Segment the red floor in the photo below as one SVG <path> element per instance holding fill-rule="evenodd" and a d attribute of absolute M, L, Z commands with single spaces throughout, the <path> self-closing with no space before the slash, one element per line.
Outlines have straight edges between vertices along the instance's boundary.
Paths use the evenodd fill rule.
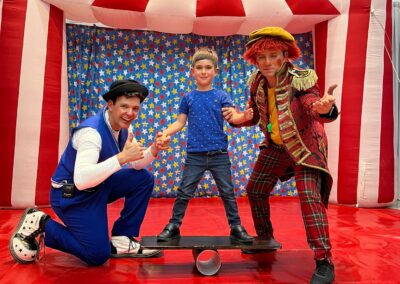
<path fill-rule="evenodd" d="M 75 283 L 186 283 L 307 283 L 314 269 L 313 254 L 307 245 L 297 198 L 283 197 L 272 199 L 272 214 L 276 239 L 282 243 L 283 248 L 275 253 L 256 255 L 242 255 L 239 250 L 221 250 L 222 266 L 217 275 L 211 276 L 202 276 L 193 268 L 194 261 L 190 250 L 167 250 L 162 257 L 153 259 L 112 259 L 103 266 L 90 268 L 72 256 L 47 248 L 45 258 L 34 264 L 22 265 L 14 262 L 8 252 L 8 241 L 12 231 L 17 224 L 23 210 L 0 210 L 0 256 L 2 260 L 0 267 L 0 283 Z M 336 273 L 336 283 L 400 283 L 400 210 L 390 209 L 359 209 L 351 207 L 330 205 L 328 212 Z M 229 231 L 221 201 L 217 198 L 207 199 L 202 198 L 191 201 L 181 229 L 182 235 L 227 235 Z M 151 236 L 160 232 L 170 217 L 173 199 L 152 199 L 142 229 L 142 236 Z M 241 197 L 238 201 L 242 221 L 249 233 L 254 234 L 250 210 L 247 199 Z M 110 222 L 116 218 L 122 206 L 122 202 L 109 206 Z M 46 212 L 52 211 L 47 208 Z"/>

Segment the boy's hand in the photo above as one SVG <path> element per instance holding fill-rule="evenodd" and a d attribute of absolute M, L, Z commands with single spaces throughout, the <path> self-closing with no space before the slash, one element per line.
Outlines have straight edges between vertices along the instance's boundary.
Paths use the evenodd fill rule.
<path fill-rule="evenodd" d="M 170 146 L 170 141 L 171 137 L 163 132 L 164 133 L 159 132 L 157 133 L 156 142 L 157 144 L 160 149 L 161 150 L 165 150 L 169 148 Z"/>
<path fill-rule="evenodd" d="M 154 142 L 151 147 L 151 151 L 153 155 L 153 156 L 157 156 L 158 152 L 161 150 L 167 150 L 170 146 L 170 136 L 165 134 L 161 132 L 157 132 L 156 138 L 155 138 Z"/>
<path fill-rule="evenodd" d="M 234 123 L 239 124 L 252 119 L 254 114 L 253 113 L 253 109 L 247 107 L 244 112 L 239 112 L 235 109 L 232 107 L 223 107 L 222 109 L 222 113 L 225 120 L 230 123 Z"/>

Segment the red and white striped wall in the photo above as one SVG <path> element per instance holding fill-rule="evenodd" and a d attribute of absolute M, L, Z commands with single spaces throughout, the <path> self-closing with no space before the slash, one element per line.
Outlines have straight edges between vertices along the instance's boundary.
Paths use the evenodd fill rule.
<path fill-rule="evenodd" d="M 391 55 L 392 22 L 391 13 L 391 1 L 373 0 L 342 1 L 341 15 L 329 21 L 316 25 L 315 30 L 316 63 L 321 85 L 328 86 L 334 83 L 338 84 L 335 94 L 341 113 L 338 121 L 325 125 L 329 138 L 329 166 L 334 178 L 334 185 L 330 201 L 339 204 L 354 204 L 361 207 L 381 207 L 391 205 L 396 199 L 395 179 L 396 180 L 395 162 L 393 92 L 393 72 L 385 46 Z"/>
<path fill-rule="evenodd" d="M 66 144 L 68 136 L 68 114 L 65 36 L 65 23 L 62 10 L 41 1 L 25 0 L 12 1 L 8 0 L 3 0 L 1 9 L 0 52 L 0 61 L 2 73 L 0 77 L 0 94 L 3 105 L 0 115 L 1 142 L 0 153 L 0 162 L 1 166 L 0 177 L 1 182 L 0 207 L 25 207 L 35 205 L 45 205 L 49 203 L 49 179 L 58 161 L 59 154 Z"/>
<path fill-rule="evenodd" d="M 164 0 L 141 0 L 135 1 L 113 0 L 45 0 L 58 6 L 57 8 L 38 0 L 2 0 L 0 4 L 0 71 L 0 96 L 3 106 L 0 116 L 0 180 L 2 184 L 0 198 L 0 207 L 23 207 L 48 204 L 49 180 L 68 138 L 68 115 L 65 28 L 64 12 L 72 20 L 86 22 L 102 22 L 114 20 L 111 25 L 117 27 L 122 18 L 121 25 L 129 24 L 129 28 L 146 28 L 162 32 L 186 33 L 191 32 L 212 35 L 242 34 L 269 25 L 285 26 L 291 32 L 303 32 L 310 23 L 316 23 L 314 28 L 316 67 L 321 87 L 338 84 L 335 94 L 341 114 L 337 122 L 326 124 L 329 141 L 329 166 L 334 177 L 334 185 L 330 202 L 341 204 L 350 204 L 362 207 L 381 207 L 391 205 L 396 199 L 397 189 L 395 185 L 398 179 L 395 162 L 398 158 L 394 150 L 393 73 L 385 46 L 391 55 L 392 22 L 391 15 L 391 0 L 233 0 L 222 0 L 218 2 L 207 0 L 170 0 L 166 6 Z"/>

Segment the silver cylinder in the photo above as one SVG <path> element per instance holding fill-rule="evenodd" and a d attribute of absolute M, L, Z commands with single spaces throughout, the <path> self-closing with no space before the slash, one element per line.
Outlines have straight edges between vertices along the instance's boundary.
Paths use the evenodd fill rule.
<path fill-rule="evenodd" d="M 210 276 L 216 274 L 219 270 L 221 266 L 222 261 L 220 255 L 217 250 L 207 249 L 193 249 L 192 251 L 195 261 L 196 269 L 203 275 Z"/>

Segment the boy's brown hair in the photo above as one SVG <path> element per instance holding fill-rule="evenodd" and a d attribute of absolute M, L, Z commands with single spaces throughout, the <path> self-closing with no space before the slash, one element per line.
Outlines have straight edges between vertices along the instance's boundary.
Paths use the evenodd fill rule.
<path fill-rule="evenodd" d="M 202 48 L 197 49 L 192 58 L 192 67 L 194 66 L 196 62 L 202 60 L 206 59 L 210 60 L 213 64 L 215 68 L 218 68 L 218 56 L 216 52 L 212 49 L 204 47 L 200 47 Z"/>

